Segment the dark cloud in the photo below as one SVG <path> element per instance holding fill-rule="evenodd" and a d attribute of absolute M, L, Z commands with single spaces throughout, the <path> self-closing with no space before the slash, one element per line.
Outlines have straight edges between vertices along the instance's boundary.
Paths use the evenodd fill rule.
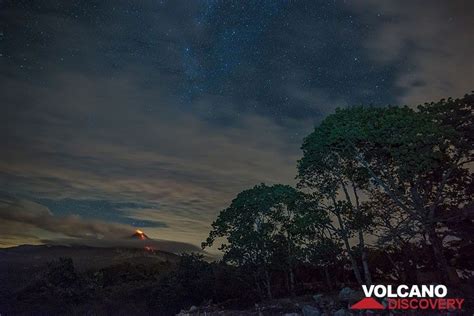
<path fill-rule="evenodd" d="M 62 199 L 52 199 L 40 198 L 35 200 L 35 202 L 48 207 L 54 215 L 65 216 L 73 216 L 79 214 L 83 217 L 90 218 L 95 218 L 103 220 L 109 220 L 112 216 L 115 222 L 130 225 L 138 228 L 151 227 L 166 227 L 166 224 L 161 222 L 146 220 L 139 220 L 129 217 L 128 210 L 133 209 L 153 208 L 155 206 L 142 203 L 130 202 L 117 202 L 105 200 L 80 200 L 68 198 Z"/>
<path fill-rule="evenodd" d="M 31 201 L 17 199 L 2 195 L 0 202 L 0 246 L 11 246 L 17 244 L 19 240 L 27 240 L 30 244 L 42 243 L 68 245 L 77 245 L 99 247 L 114 247 L 143 248 L 145 244 L 139 240 L 130 239 L 136 228 L 132 226 L 88 218 L 83 218 L 77 215 L 55 215 L 48 208 Z M 192 244 L 180 242 L 156 239 L 151 239 L 146 242 L 146 246 L 161 250 L 175 253 L 188 252 L 199 252 L 200 248 Z M 44 239 L 44 236 L 50 236 L 51 239 Z"/>
<path fill-rule="evenodd" d="M 55 216 L 46 208 L 36 203 L 29 201 L 3 197 L 0 201 L 0 209 L 1 227 L 0 231 L 3 236 L 20 235 L 35 236 L 34 231 L 43 230 L 53 234 L 59 234 L 63 236 L 82 238 L 88 237 L 101 238 L 122 237 L 124 238 L 134 232 L 134 227 L 116 223 L 109 223 L 102 221 L 82 218 L 76 215 L 60 216 Z"/>
<path fill-rule="evenodd" d="M 472 31 L 474 27 L 474 2 L 470 1 L 364 1 L 353 3 L 355 10 L 366 22 L 377 26 L 377 30 L 372 36 L 365 39 L 365 43 L 369 57 L 381 65 L 397 65 L 397 71 L 395 85 L 401 91 L 397 99 L 404 104 L 417 104 L 448 97 L 459 97 L 473 90 L 474 74 L 474 64 L 471 59 L 474 54 L 474 42 L 472 38 Z"/>

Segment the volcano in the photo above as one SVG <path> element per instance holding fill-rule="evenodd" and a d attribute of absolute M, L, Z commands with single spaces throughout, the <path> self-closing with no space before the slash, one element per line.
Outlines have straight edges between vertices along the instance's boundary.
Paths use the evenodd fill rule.
<path fill-rule="evenodd" d="M 129 237 L 132 239 L 146 240 L 150 240 L 150 238 L 142 231 L 138 229 L 137 229 L 133 235 Z"/>

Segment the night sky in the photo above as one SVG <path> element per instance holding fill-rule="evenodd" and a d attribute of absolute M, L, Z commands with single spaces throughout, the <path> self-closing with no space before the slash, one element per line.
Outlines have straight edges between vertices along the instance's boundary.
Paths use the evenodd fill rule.
<path fill-rule="evenodd" d="M 474 89 L 474 3 L 469 1 L 172 1 L 0 0 L 0 235 L 0 247 L 73 238 L 117 237 L 141 227 L 152 238 L 199 244 L 207 235 L 212 221 L 238 192 L 261 182 L 294 184 L 301 142 L 314 126 L 337 107 L 360 105 L 384 106 L 406 104 L 413 105 L 446 97 L 458 97 Z"/>

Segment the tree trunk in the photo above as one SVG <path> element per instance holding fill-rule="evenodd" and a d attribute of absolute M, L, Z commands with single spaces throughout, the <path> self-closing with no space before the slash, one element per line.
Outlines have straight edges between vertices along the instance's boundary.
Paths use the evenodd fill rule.
<path fill-rule="evenodd" d="M 363 282 L 361 275 L 360 270 L 354 257 L 353 257 L 351 248 L 348 240 L 346 231 L 344 226 L 343 221 L 339 213 L 337 212 L 335 213 L 336 217 L 341 230 L 341 236 L 343 240 L 344 244 L 349 256 L 351 263 L 357 282 L 362 286 Z M 348 195 L 347 190 L 345 187 L 343 182 L 342 181 L 342 186 L 346 195 L 348 198 L 348 202 L 352 204 Z M 333 197 L 332 199 L 335 207 L 337 207 L 335 198 Z"/>
<path fill-rule="evenodd" d="M 405 276 L 404 284 L 406 280 L 411 280 L 412 284 L 414 284 L 418 283 L 417 276 L 418 278 L 418 272 L 417 274 L 418 269 L 417 265 L 415 261 L 410 262 L 410 258 L 414 258 L 414 254 L 411 248 L 405 247 L 401 249 L 404 249 L 402 253 L 403 259 L 403 263 L 404 267 L 403 268 Z"/>
<path fill-rule="evenodd" d="M 294 272 L 292 267 L 291 266 L 289 270 L 290 286 L 290 293 L 293 298 L 296 294 L 295 293 L 295 283 Z"/>
<path fill-rule="evenodd" d="M 368 262 L 367 254 L 367 250 L 365 246 L 364 234 L 362 229 L 359 229 L 358 234 L 359 242 L 359 246 L 361 253 L 361 257 L 366 285 L 372 285 L 372 280 Z M 356 212 L 361 215 L 361 210 L 360 206 L 359 197 L 356 187 L 352 180 L 352 187 L 355 199 Z M 350 197 L 347 190 L 343 183 L 343 188 L 347 199 L 350 204 L 353 205 Z"/>
<path fill-rule="evenodd" d="M 264 297 L 262 289 L 260 285 L 260 283 L 256 274 L 254 274 L 254 279 L 260 299 L 263 301 L 264 299 Z"/>
<path fill-rule="evenodd" d="M 326 279 L 327 284 L 330 291 L 334 290 L 333 289 L 331 278 L 329 273 L 329 269 L 328 269 L 327 265 L 324 265 L 324 271 Z"/>
<path fill-rule="evenodd" d="M 293 249 L 292 245 L 293 245 L 291 236 L 289 232 L 287 232 L 287 236 L 288 264 L 288 272 L 287 277 L 289 277 L 289 291 L 291 295 L 291 296 L 295 296 L 295 287 L 294 270 L 293 272 L 294 266 L 294 262 Z"/>
<path fill-rule="evenodd" d="M 441 280 L 447 284 L 450 284 L 451 282 L 449 274 L 449 269 L 446 257 L 443 252 L 443 248 L 442 243 L 435 230 L 433 226 L 428 232 L 428 236 L 433 252 L 435 260 L 441 274 Z"/>
<path fill-rule="evenodd" d="M 405 274 L 403 270 L 395 263 L 388 252 L 385 252 L 385 254 L 387 258 L 393 267 L 393 268 L 395 271 L 398 283 L 399 282 L 405 284 L 407 279 Z"/>
<path fill-rule="evenodd" d="M 369 268 L 367 254 L 367 250 L 365 246 L 365 243 L 363 234 L 362 230 L 359 230 L 359 244 L 361 252 L 362 262 L 363 266 L 366 285 L 370 285 L 372 284 L 372 280 L 371 275 Z"/>
<path fill-rule="evenodd" d="M 352 253 L 348 239 L 345 233 L 343 233 L 341 237 L 342 237 L 345 247 L 348 253 L 349 258 L 354 272 L 355 277 L 360 286 L 364 283 L 363 282 L 359 268 L 356 261 L 353 256 Z M 345 229 L 343 225 L 341 216 L 338 214 L 336 214 L 336 218 L 338 219 L 338 223 L 342 231 Z"/>
<path fill-rule="evenodd" d="M 267 270 L 265 268 L 265 284 L 267 292 L 267 296 L 269 300 L 273 299 L 271 288 L 271 282 L 269 274 Z"/>

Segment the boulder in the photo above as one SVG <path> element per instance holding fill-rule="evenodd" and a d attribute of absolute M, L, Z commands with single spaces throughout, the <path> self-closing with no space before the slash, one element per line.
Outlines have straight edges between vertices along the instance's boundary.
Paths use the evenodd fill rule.
<path fill-rule="evenodd" d="M 313 298 L 316 303 L 317 304 L 321 304 L 323 296 L 322 294 L 317 294 L 313 295 Z"/>
<path fill-rule="evenodd" d="M 352 302 L 357 301 L 359 296 L 358 292 L 348 287 L 344 287 L 339 293 L 339 300 L 343 302 Z"/>
<path fill-rule="evenodd" d="M 348 315 L 347 311 L 344 309 L 342 308 L 338 310 L 334 313 L 334 316 L 344 316 Z"/>
<path fill-rule="evenodd" d="M 304 305 L 302 309 L 303 315 L 306 316 L 321 316 L 321 311 L 316 307 L 309 305 Z"/>

